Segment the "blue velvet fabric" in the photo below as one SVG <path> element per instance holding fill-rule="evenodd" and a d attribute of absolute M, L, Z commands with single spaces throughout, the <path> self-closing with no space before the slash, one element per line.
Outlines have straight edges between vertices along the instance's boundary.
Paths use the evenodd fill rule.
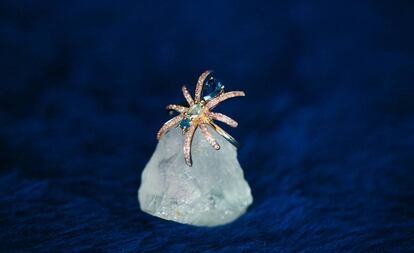
<path fill-rule="evenodd" d="M 112 1 L 106 0 L 38 1 L 2 0 L 0 4 L 0 242 L 0 252 L 414 252 L 414 70 L 413 1 L 330 1 L 326 0 L 256 1 Z M 207 68 L 214 69 L 228 90 L 245 90 L 247 97 L 226 102 L 215 109 L 238 120 L 239 128 L 229 130 L 240 142 L 239 159 L 252 189 L 254 203 L 243 217 L 231 224 L 215 228 L 198 228 L 154 218 L 140 211 L 136 195 L 142 170 L 156 146 L 155 133 L 169 117 L 164 110 L 166 104 L 183 102 L 180 87 L 186 83 L 193 92 L 197 76 Z"/>

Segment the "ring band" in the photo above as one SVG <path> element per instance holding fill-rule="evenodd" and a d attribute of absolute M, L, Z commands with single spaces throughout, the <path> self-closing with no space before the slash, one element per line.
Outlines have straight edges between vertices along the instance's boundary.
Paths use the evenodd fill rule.
<path fill-rule="evenodd" d="M 239 143 L 233 137 L 220 127 L 216 124 L 214 122 L 210 121 L 209 124 L 214 130 L 228 141 L 234 146 L 238 149 L 239 147 Z"/>

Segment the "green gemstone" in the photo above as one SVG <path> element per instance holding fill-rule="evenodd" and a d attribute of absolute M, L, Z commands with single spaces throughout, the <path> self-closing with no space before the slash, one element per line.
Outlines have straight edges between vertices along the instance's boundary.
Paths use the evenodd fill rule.
<path fill-rule="evenodd" d="M 185 118 L 181 121 L 179 126 L 180 126 L 181 129 L 186 130 L 191 126 L 191 120 L 199 116 L 202 112 L 202 105 L 200 104 L 196 104 L 192 106 L 191 106 L 187 112 L 186 114 L 186 118 Z"/>
<path fill-rule="evenodd" d="M 196 104 L 191 107 L 190 108 L 187 113 L 187 115 L 191 117 L 192 116 L 196 116 L 200 115 L 200 114 L 202 110 L 201 106 L 200 104 Z"/>

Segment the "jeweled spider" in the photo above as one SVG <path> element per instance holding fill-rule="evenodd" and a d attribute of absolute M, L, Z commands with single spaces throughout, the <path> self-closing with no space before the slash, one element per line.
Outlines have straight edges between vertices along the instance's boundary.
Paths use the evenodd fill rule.
<path fill-rule="evenodd" d="M 158 140 L 170 129 L 179 125 L 185 135 L 184 148 L 184 156 L 186 164 L 191 167 L 192 166 L 191 151 L 191 145 L 194 134 L 197 128 L 199 127 L 203 135 L 213 148 L 217 150 L 220 149 L 220 146 L 210 133 L 207 126 L 208 124 L 221 135 L 233 144 L 237 146 L 237 143 L 234 139 L 218 126 L 214 122 L 214 120 L 220 121 L 232 127 L 237 127 L 238 123 L 234 120 L 223 114 L 210 111 L 220 103 L 230 98 L 241 96 L 245 96 L 244 92 L 240 91 L 224 92 L 224 86 L 212 76 L 212 71 L 205 71 L 200 76 L 197 83 L 194 100 L 191 96 L 188 90 L 185 86 L 182 86 L 182 92 L 189 106 L 189 107 L 173 104 L 167 106 L 167 110 L 173 110 L 178 112 L 181 114 L 166 122 L 159 131 L 157 135 Z"/>

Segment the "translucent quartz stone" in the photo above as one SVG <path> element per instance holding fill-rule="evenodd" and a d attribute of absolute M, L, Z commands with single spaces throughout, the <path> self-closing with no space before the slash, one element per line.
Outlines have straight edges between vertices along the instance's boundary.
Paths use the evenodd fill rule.
<path fill-rule="evenodd" d="M 138 197 L 141 209 L 150 214 L 168 220 L 200 226 L 213 226 L 225 224 L 231 222 L 244 214 L 247 208 L 253 201 L 250 188 L 244 177 L 243 172 L 237 159 L 237 151 L 231 144 L 213 130 L 208 129 L 221 145 L 221 150 L 214 150 L 202 135 L 198 128 L 193 139 L 192 150 L 193 166 L 189 167 L 185 164 L 183 154 L 183 137 L 180 129 L 172 129 L 160 140 L 152 157 L 146 166 L 142 174 L 142 181 L 138 193 Z"/>

